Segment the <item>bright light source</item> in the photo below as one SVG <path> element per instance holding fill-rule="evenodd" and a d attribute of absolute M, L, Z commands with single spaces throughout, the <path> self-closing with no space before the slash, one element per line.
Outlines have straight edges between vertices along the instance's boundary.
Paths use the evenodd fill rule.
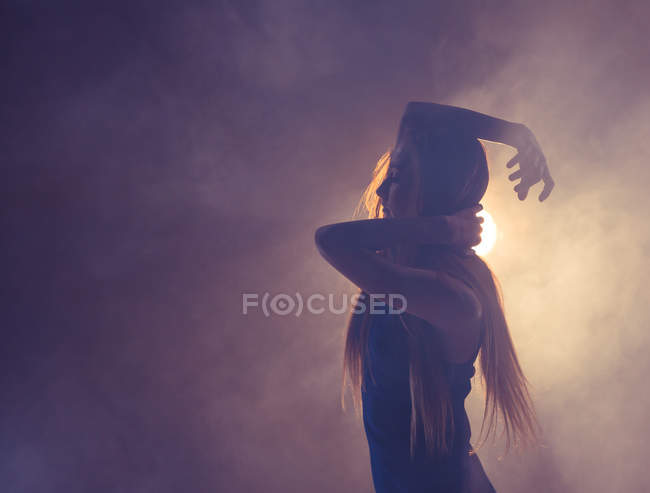
<path fill-rule="evenodd" d="M 483 256 L 489 253 L 493 248 L 496 241 L 497 231 L 496 225 L 491 215 L 486 210 L 481 210 L 477 215 L 484 218 L 482 225 L 481 243 L 473 248 L 476 254 L 480 256 Z"/>

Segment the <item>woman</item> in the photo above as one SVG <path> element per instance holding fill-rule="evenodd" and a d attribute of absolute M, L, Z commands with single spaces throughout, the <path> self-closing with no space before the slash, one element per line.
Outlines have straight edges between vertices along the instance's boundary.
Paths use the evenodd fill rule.
<path fill-rule="evenodd" d="M 546 200 L 554 185 L 544 157 L 532 133 L 526 127 L 461 108 L 424 102 L 408 102 L 400 124 L 395 148 L 380 159 L 362 201 L 370 213 L 370 219 L 322 226 L 314 233 L 319 252 L 334 267 L 360 288 L 360 299 L 349 319 L 344 359 L 343 394 L 347 375 L 353 384 L 355 408 L 362 406 L 374 485 L 377 492 L 494 492 L 470 443 L 471 430 L 464 406 L 477 355 L 487 394 L 483 424 L 487 424 L 486 437 L 495 432 L 497 417 L 502 418 L 507 445 L 536 442 L 538 429 L 525 378 L 517 360 L 503 312 L 497 281 L 486 264 L 470 248 L 480 242 L 480 201 L 488 185 L 488 168 L 484 150 L 478 139 L 506 143 L 520 151 L 506 166 L 520 165 L 509 178 L 522 180 L 514 187 L 522 201 L 532 186 L 542 180 L 545 186 L 538 199 Z M 377 313 L 378 303 L 370 304 L 369 295 L 382 295 L 387 307 L 383 313 Z M 390 294 L 402 295 L 405 305 L 388 305 Z"/>

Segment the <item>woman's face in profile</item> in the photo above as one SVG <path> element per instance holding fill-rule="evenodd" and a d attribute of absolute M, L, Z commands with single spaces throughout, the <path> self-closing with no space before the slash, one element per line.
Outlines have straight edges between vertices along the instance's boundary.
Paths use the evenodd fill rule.
<path fill-rule="evenodd" d="M 399 143 L 393 151 L 385 179 L 378 188 L 376 192 L 381 199 L 384 215 L 384 217 L 404 217 L 417 215 L 417 206 L 416 202 L 418 182 L 417 163 L 415 153 L 411 152 L 408 146 Z"/>

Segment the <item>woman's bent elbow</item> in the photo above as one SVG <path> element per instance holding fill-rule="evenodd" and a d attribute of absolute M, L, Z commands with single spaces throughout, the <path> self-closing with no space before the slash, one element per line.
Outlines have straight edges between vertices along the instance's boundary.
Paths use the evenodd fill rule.
<path fill-rule="evenodd" d="M 314 241 L 319 252 L 322 256 L 327 257 L 326 252 L 332 252 L 334 245 L 334 240 L 331 229 L 328 224 L 320 227 L 315 231 L 314 236 Z"/>
<path fill-rule="evenodd" d="M 323 245 L 324 245 L 326 241 L 327 231 L 327 226 L 322 226 L 318 228 L 317 228 L 314 234 L 314 241 L 316 245 L 320 250 Z"/>

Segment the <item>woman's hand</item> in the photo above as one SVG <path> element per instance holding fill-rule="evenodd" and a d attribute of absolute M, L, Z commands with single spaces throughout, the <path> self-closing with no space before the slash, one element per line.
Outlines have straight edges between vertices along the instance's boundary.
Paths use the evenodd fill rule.
<path fill-rule="evenodd" d="M 554 182 L 550 174 L 545 157 L 533 133 L 527 127 L 522 126 L 523 130 L 521 134 L 520 142 L 516 147 L 518 152 L 506 165 L 509 169 L 519 162 L 519 169 L 508 176 L 511 181 L 521 178 L 521 180 L 513 189 L 518 195 L 519 200 L 524 200 L 527 196 L 529 189 L 539 181 L 543 181 L 544 185 L 543 189 L 539 196 L 539 201 L 544 201 L 550 194 L 554 186 Z"/>
<path fill-rule="evenodd" d="M 464 247 L 464 248 L 478 245 L 481 241 L 482 225 L 484 219 L 476 215 L 484 208 L 480 205 L 462 210 L 450 216 L 446 216 L 449 229 L 449 244 L 453 246 Z"/>
<path fill-rule="evenodd" d="M 418 228 L 421 228 L 418 236 L 424 243 L 433 244 L 441 244 L 465 248 L 472 246 L 478 245 L 481 241 L 482 226 L 483 218 L 475 215 L 483 209 L 481 205 L 459 211 L 455 214 L 447 216 L 418 216 L 417 219 L 419 223 Z"/>

